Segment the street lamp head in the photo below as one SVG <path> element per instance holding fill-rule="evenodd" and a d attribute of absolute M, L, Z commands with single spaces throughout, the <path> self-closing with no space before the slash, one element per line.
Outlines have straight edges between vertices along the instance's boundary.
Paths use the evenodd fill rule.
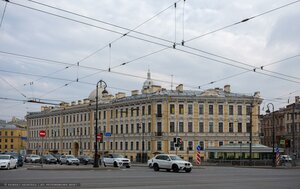
<path fill-rule="evenodd" d="M 108 93 L 108 92 L 104 87 L 104 90 L 102 92 L 103 95 L 107 95 Z"/>
<path fill-rule="evenodd" d="M 270 109 L 268 108 L 266 111 L 267 115 L 268 114 L 270 113 Z"/>

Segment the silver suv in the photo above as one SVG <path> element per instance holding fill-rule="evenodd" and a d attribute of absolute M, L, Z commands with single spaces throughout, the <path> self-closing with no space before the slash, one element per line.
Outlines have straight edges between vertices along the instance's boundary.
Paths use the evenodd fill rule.
<path fill-rule="evenodd" d="M 159 154 L 153 158 L 153 162 L 152 164 L 154 171 L 158 171 L 161 169 L 166 169 L 169 173 L 169 171 L 180 172 L 178 171 L 183 170 L 186 172 L 191 172 L 192 168 L 192 164 L 180 158 L 179 156 L 170 154 Z"/>
<path fill-rule="evenodd" d="M 70 165 L 75 164 L 78 166 L 80 162 L 79 159 L 76 158 L 72 155 L 62 155 L 60 158 L 60 163 L 61 165 L 64 164 Z"/>

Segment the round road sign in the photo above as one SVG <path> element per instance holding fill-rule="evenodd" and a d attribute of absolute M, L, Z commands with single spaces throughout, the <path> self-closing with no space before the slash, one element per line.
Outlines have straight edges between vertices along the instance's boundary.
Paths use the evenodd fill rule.
<path fill-rule="evenodd" d="M 40 138 L 41 137 L 45 137 L 46 135 L 46 131 L 44 130 L 40 130 L 39 133 Z"/>

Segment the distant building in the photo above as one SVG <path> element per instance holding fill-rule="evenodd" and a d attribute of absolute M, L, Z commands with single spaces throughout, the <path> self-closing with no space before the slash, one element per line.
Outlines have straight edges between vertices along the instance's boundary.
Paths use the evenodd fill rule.
<path fill-rule="evenodd" d="M 15 125 L 4 123 L 6 124 L 1 123 L 0 126 L 0 152 L 15 152 L 24 154 L 26 150 L 27 132 L 28 131 L 24 128 L 21 128 Z"/>
<path fill-rule="evenodd" d="M 130 96 L 120 92 L 114 96 L 110 94 L 102 95 L 103 86 L 98 87 L 99 106 L 97 114 L 99 131 L 106 133 L 107 137 L 104 137 L 104 143 L 99 146 L 100 153 L 118 153 L 123 154 L 134 161 L 141 161 L 141 157 L 150 158 L 156 153 L 175 153 L 191 161 L 195 160 L 196 146 L 201 144 L 202 150 L 201 157 L 207 160 L 208 154 L 204 153 L 207 147 L 217 147 L 227 144 L 249 144 L 251 127 L 252 122 L 252 144 L 259 144 L 259 132 L 258 123 L 259 107 L 262 101 L 257 91 L 254 95 L 246 95 L 231 92 L 230 85 L 226 85 L 224 89 L 218 88 L 201 91 L 184 90 L 182 85 L 177 86 L 175 90 L 167 90 L 154 83 L 148 71 L 148 78 L 144 83 L 141 91 L 133 90 Z M 39 130 L 45 130 L 47 134 L 43 141 L 43 152 L 55 152 L 74 155 L 85 154 L 93 155 L 94 151 L 94 135 L 96 108 L 95 109 L 96 89 L 90 93 L 89 98 L 70 103 L 63 103 L 59 106 L 54 107 L 44 106 L 40 112 L 31 112 L 27 114 L 29 150 L 38 154 L 41 150 L 42 140 L 39 136 Z M 175 148 L 173 140 L 179 136 L 182 140 L 179 148 Z M 245 157 L 250 155 L 245 153 Z M 252 120 L 250 120 L 252 111 Z"/>
<path fill-rule="evenodd" d="M 267 114 L 262 117 L 261 121 L 262 133 L 263 135 L 262 144 L 269 146 L 273 146 L 273 125 L 274 125 L 275 141 L 275 146 L 277 146 L 285 149 L 285 153 L 291 155 L 296 155 L 299 159 L 300 145 L 300 105 L 299 96 L 295 96 L 295 103 L 289 104 L 285 108 L 281 108 L 273 113 Z M 274 116 L 274 123 L 273 122 L 273 114 Z"/>

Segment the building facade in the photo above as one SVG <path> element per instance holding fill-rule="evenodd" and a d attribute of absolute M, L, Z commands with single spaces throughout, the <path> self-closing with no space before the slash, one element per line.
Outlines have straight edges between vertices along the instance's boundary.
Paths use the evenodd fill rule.
<path fill-rule="evenodd" d="M 183 90 L 183 86 L 179 85 L 175 90 L 166 90 L 153 83 L 148 72 L 148 78 L 144 83 L 141 93 L 137 90 L 132 91 L 131 96 L 125 96 L 125 93 L 118 93 L 114 96 L 102 93 L 104 89 L 101 85 L 98 89 L 98 112 L 96 112 L 96 97 L 97 91 L 92 91 L 88 99 L 68 104 L 64 103 L 56 107 L 42 107 L 42 112 L 32 112 L 27 115 L 28 127 L 28 146 L 30 151 L 34 153 L 40 153 L 42 149 L 45 153 L 54 152 L 77 155 L 81 154 L 90 155 L 94 153 L 95 130 L 96 122 L 95 118 L 97 113 L 98 131 L 106 134 L 103 143 L 99 144 L 99 153 L 120 153 L 135 161 L 141 161 L 141 157 L 150 158 L 156 153 L 170 153 L 177 154 L 190 161 L 195 159 L 197 144 L 202 147 L 201 157 L 207 160 L 208 154 L 204 153 L 207 147 L 218 146 L 235 143 L 249 143 L 251 131 L 253 144 L 259 144 L 259 132 L 258 123 L 259 107 L 262 101 L 257 91 L 254 95 L 244 95 L 230 92 L 230 86 L 226 85 L 223 89 L 219 88 L 202 91 Z M 183 140 L 179 148 L 175 148 L 174 141 L 177 136 Z M 46 130 L 46 138 L 39 137 L 39 130 Z"/>
<path fill-rule="evenodd" d="M 262 117 L 261 123 L 263 136 L 264 136 L 262 142 L 264 145 L 271 146 L 273 145 L 273 124 L 274 126 L 275 142 L 275 146 L 279 147 L 284 148 L 284 153 L 295 156 L 299 159 L 300 145 L 300 105 L 299 96 L 295 96 L 295 103 L 289 104 L 285 108 L 281 108 L 273 113 L 267 114 Z"/>
<path fill-rule="evenodd" d="M 25 153 L 27 136 L 27 131 L 25 128 L 19 127 L 13 124 L 1 123 L 0 126 L 0 152 L 15 152 L 23 154 Z"/>

